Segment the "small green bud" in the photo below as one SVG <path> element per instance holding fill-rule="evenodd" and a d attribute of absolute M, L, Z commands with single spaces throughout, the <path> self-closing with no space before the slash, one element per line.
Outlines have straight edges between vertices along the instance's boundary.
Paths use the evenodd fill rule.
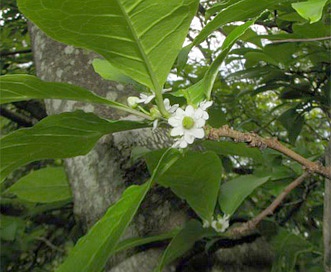
<path fill-rule="evenodd" d="M 138 104 L 139 100 L 139 98 L 137 97 L 131 96 L 127 98 L 127 100 L 129 107 L 134 108 L 136 108 Z"/>

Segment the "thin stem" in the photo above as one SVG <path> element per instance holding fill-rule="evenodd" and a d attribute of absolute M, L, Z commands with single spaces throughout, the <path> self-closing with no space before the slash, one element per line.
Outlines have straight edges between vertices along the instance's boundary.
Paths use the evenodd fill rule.
<path fill-rule="evenodd" d="M 19 54 L 24 54 L 33 52 L 32 51 L 31 49 L 28 49 L 24 50 L 20 50 L 12 52 L 0 52 L 0 56 L 4 57 L 7 56 Z"/>
<path fill-rule="evenodd" d="M 269 215 L 272 215 L 277 207 L 279 206 L 289 193 L 299 185 L 309 176 L 310 176 L 310 173 L 306 172 L 300 176 L 287 186 L 274 200 L 270 205 L 259 214 L 255 217 L 249 221 L 243 224 L 238 227 L 231 229 L 231 234 L 236 236 L 240 236 L 244 235 L 253 231 L 260 222 Z"/>
<path fill-rule="evenodd" d="M 109 104 L 109 106 L 126 112 L 131 113 L 135 115 L 143 118 L 147 120 L 152 120 L 154 119 L 150 116 L 142 112 L 136 110 L 129 107 L 121 106 L 116 106 L 112 104 Z"/>
<path fill-rule="evenodd" d="M 10 110 L 6 108 L 1 106 L 0 109 L 0 115 L 18 124 L 18 126 L 23 127 L 30 127 L 34 125 L 34 124 L 33 120 L 24 115 Z"/>
<path fill-rule="evenodd" d="M 296 39 L 292 39 L 276 40 L 272 41 L 272 43 L 281 43 L 298 42 L 312 42 L 317 41 L 330 40 L 331 38 L 331 36 L 327 36 L 327 37 L 309 38 Z"/>
<path fill-rule="evenodd" d="M 258 135 L 254 133 L 245 133 L 231 129 L 226 125 L 218 129 L 212 128 L 209 131 L 207 138 L 214 140 L 217 140 L 222 137 L 229 137 L 239 142 L 244 142 L 248 143 L 252 147 L 257 147 L 261 149 L 267 148 L 267 147 L 280 152 L 290 158 L 296 161 L 302 165 L 308 172 L 312 173 L 316 173 L 321 175 L 331 180 L 331 167 L 325 167 L 317 162 L 313 162 L 303 157 L 292 150 L 283 145 L 275 138 L 263 138 Z"/>
<path fill-rule="evenodd" d="M 158 90 L 159 91 L 155 91 L 155 100 L 159 110 L 163 117 L 168 118 L 170 114 L 169 113 L 166 109 L 164 105 L 162 93 L 162 91 Z"/>

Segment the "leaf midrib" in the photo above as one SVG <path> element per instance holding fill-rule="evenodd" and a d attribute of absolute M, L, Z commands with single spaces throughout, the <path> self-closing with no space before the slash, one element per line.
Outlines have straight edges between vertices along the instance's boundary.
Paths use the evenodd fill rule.
<path fill-rule="evenodd" d="M 121 0 L 116 0 L 117 3 L 120 8 L 127 23 L 133 36 L 134 40 L 135 40 L 138 47 L 140 53 L 143 59 L 145 64 L 147 67 L 147 69 L 152 81 L 152 83 L 155 89 L 154 91 L 156 92 L 160 92 L 162 89 L 157 80 L 154 72 L 151 66 L 148 58 L 144 51 L 141 43 L 139 38 L 136 34 L 135 30 L 130 20 L 130 18 L 125 9 L 121 3 Z"/>

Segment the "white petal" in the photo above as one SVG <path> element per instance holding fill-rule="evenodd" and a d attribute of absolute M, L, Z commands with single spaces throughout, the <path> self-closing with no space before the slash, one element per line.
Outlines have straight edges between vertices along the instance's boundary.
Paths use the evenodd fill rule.
<path fill-rule="evenodd" d="M 182 119 L 179 118 L 175 116 L 174 117 L 170 117 L 168 120 L 168 122 L 171 126 L 176 127 L 181 127 L 182 123 Z"/>
<path fill-rule="evenodd" d="M 172 129 L 170 133 L 171 136 L 182 136 L 184 133 L 183 129 L 180 127 L 176 127 Z"/>
<path fill-rule="evenodd" d="M 184 137 L 185 141 L 189 144 L 192 144 L 193 143 L 195 138 L 194 135 L 188 133 L 184 133 Z"/>
<path fill-rule="evenodd" d="M 145 104 L 149 104 L 147 103 L 151 102 L 152 99 L 154 99 L 155 95 L 150 95 L 152 96 L 148 96 L 144 103 Z"/>
<path fill-rule="evenodd" d="M 175 104 L 168 109 L 166 110 L 171 114 L 175 113 L 175 111 L 179 108 L 179 104 Z"/>
<path fill-rule="evenodd" d="M 155 130 L 157 128 L 158 124 L 158 119 L 155 119 L 153 122 L 153 129 L 151 130 Z"/>
<path fill-rule="evenodd" d="M 204 130 L 205 129 L 199 128 L 194 128 L 192 129 L 191 130 L 191 134 L 195 136 L 193 137 L 200 139 L 204 138 L 205 135 Z"/>
<path fill-rule="evenodd" d="M 198 128 L 202 128 L 205 124 L 206 121 L 205 120 L 201 118 L 201 119 L 196 120 L 195 123 L 195 127 Z"/>
<path fill-rule="evenodd" d="M 178 108 L 175 113 L 175 116 L 181 117 L 179 116 L 185 116 L 184 111 L 183 109 L 179 108 Z"/>
<path fill-rule="evenodd" d="M 199 119 L 203 117 L 204 113 L 204 111 L 202 109 L 198 108 L 195 112 L 194 116 L 195 116 L 196 119 Z"/>
<path fill-rule="evenodd" d="M 165 98 L 163 102 L 164 102 L 164 105 L 166 109 L 170 108 L 171 106 L 170 107 L 170 102 L 168 98 Z"/>
<path fill-rule="evenodd" d="M 185 110 L 185 114 L 186 116 L 190 116 L 190 117 L 194 118 L 194 114 L 195 112 L 194 108 L 190 105 L 188 105 Z"/>
<path fill-rule="evenodd" d="M 183 139 L 180 140 L 180 146 L 179 144 L 180 148 L 186 148 L 187 146 L 187 142 Z"/>
<path fill-rule="evenodd" d="M 199 108 L 200 108 L 205 111 L 206 109 L 210 107 L 213 103 L 213 101 L 205 101 L 207 100 L 203 101 L 199 104 Z"/>

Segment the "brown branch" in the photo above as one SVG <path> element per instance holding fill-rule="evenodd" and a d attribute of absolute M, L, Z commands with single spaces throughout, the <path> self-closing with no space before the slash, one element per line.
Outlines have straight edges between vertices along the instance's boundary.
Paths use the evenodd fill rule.
<path fill-rule="evenodd" d="M 31 119 L 24 115 L 10 110 L 4 107 L 0 106 L 0 115 L 18 124 L 18 126 L 23 127 L 30 127 L 34 125 L 34 123 Z"/>
<path fill-rule="evenodd" d="M 331 36 L 326 36 L 328 37 L 311 38 L 292 39 L 276 40 L 275 40 L 271 42 L 275 44 L 278 43 L 283 43 L 300 42 L 309 42 L 320 41 L 327 40 L 331 39 Z"/>
<path fill-rule="evenodd" d="M 273 214 L 276 208 L 277 208 L 290 192 L 303 182 L 310 174 L 311 173 L 306 172 L 300 176 L 291 183 L 283 190 L 281 194 L 277 196 L 274 200 L 268 207 L 255 217 L 249 221 L 241 225 L 230 230 L 231 234 L 235 236 L 240 236 L 245 235 L 253 231 L 260 222 L 266 217 Z"/>
<path fill-rule="evenodd" d="M 5 57 L 3 56 L 8 56 L 12 55 L 21 54 L 31 53 L 32 51 L 31 49 L 27 49 L 25 50 L 20 50 L 12 52 L 0 52 L 0 56 Z"/>
<path fill-rule="evenodd" d="M 257 147 L 261 149 L 267 148 L 267 147 L 280 152 L 290 158 L 296 161 L 302 165 L 307 172 L 312 173 L 316 173 L 321 175 L 331 180 L 331 167 L 325 167 L 319 163 L 311 161 L 303 157 L 292 150 L 283 145 L 275 138 L 263 138 L 258 135 L 254 133 L 245 133 L 231 129 L 229 126 L 225 125 L 218 129 L 212 128 L 209 131 L 207 138 L 214 140 L 217 140 L 222 137 L 228 137 L 233 139 L 238 142 L 243 142 L 247 143 L 252 147 Z"/>

